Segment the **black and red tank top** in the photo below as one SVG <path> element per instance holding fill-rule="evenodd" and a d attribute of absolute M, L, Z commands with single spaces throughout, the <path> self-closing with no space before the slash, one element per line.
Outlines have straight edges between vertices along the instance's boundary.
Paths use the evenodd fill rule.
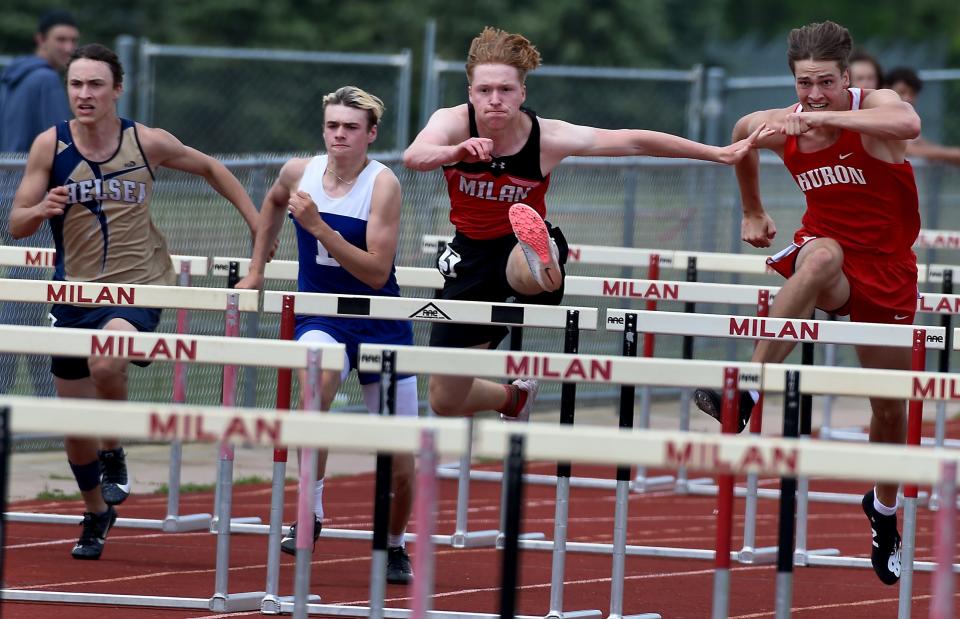
<path fill-rule="evenodd" d="M 532 125 L 529 137 L 518 153 L 501 157 L 494 157 L 492 161 L 470 163 L 460 162 L 443 168 L 451 203 L 450 219 L 459 233 L 476 240 L 486 240 L 513 234 L 508 217 L 508 210 L 513 203 L 521 202 L 535 209 L 544 218 L 546 213 L 545 195 L 549 185 L 550 175 L 543 176 L 540 165 L 540 128 L 535 112 L 521 106 L 521 111 L 531 117 Z M 468 103 L 470 137 L 479 137 L 473 105 Z"/>

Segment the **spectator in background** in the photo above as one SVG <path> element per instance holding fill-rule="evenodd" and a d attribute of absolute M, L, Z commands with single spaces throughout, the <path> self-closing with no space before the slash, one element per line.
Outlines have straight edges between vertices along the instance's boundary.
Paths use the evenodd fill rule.
<path fill-rule="evenodd" d="M 940 161 L 960 166 L 960 148 L 946 146 L 927 140 L 922 135 L 908 142 L 906 154 L 910 158 L 921 158 L 933 161 Z M 914 105 L 917 98 L 923 87 L 923 82 L 915 70 L 908 67 L 898 67 L 891 70 L 886 76 L 885 87 L 892 89 L 906 102 Z"/>
<path fill-rule="evenodd" d="M 850 55 L 848 59 L 848 68 L 850 76 L 850 86 L 866 89 L 876 89 L 881 88 L 884 83 L 882 67 L 876 58 L 862 49 L 855 49 Z"/>
<path fill-rule="evenodd" d="M 55 10 L 45 14 L 40 18 L 34 38 L 36 45 L 35 54 L 17 58 L 4 70 L 0 85 L 0 152 L 27 152 L 38 134 L 60 121 L 69 119 L 71 115 L 60 72 L 65 69 L 71 55 L 77 46 L 79 32 L 73 16 L 67 11 Z"/>
<path fill-rule="evenodd" d="M 34 38 L 36 46 L 34 54 L 17 58 L 4 70 L 0 79 L 0 152 L 27 152 L 38 134 L 59 122 L 72 118 L 61 75 L 77 45 L 79 34 L 76 22 L 70 13 L 62 10 L 52 10 L 40 17 Z M 44 323 L 45 307 L 39 304 L 0 304 L 0 323 L 38 326 Z M 6 226 L 15 188 L 20 176 L 18 172 L 0 172 L 0 241 L 6 245 L 14 244 Z M 53 383 L 40 357 L 25 357 L 36 396 L 53 396 Z M 17 356 L 0 354 L 0 394 L 12 388 L 17 376 Z M 40 277 L 36 269 L 12 268 L 7 278 L 26 279 Z M 29 244 L 50 247 L 52 239 L 46 227 Z"/>

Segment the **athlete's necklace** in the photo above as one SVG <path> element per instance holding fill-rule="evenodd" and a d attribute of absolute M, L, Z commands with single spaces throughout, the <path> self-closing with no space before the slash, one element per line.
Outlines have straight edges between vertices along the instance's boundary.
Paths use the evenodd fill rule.
<path fill-rule="evenodd" d="M 346 180 L 336 173 L 333 169 L 328 166 L 326 169 L 326 171 L 332 174 L 336 179 L 345 184 L 351 187 L 356 181 L 359 176 L 359 172 L 353 180 L 349 181 Z M 363 168 L 365 167 L 367 162 L 365 160 Z M 362 172 L 363 167 L 361 171 Z"/>

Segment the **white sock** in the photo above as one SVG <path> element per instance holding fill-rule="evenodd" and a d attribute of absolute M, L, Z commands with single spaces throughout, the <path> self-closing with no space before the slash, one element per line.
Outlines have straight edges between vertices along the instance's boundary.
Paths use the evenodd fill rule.
<path fill-rule="evenodd" d="M 758 401 L 760 396 L 760 393 L 756 390 L 749 390 L 749 393 L 755 405 Z"/>
<path fill-rule="evenodd" d="M 324 516 L 322 501 L 323 488 L 325 479 L 321 478 L 316 481 L 314 491 L 314 513 L 317 519 L 322 521 Z"/>
<path fill-rule="evenodd" d="M 882 515 L 889 516 L 896 514 L 899 506 L 899 495 L 895 504 L 893 507 L 888 507 L 880 502 L 877 491 L 875 486 L 874 491 L 874 496 L 873 505 L 875 510 Z"/>
<path fill-rule="evenodd" d="M 405 542 L 404 538 L 406 530 L 404 528 L 404 531 L 397 535 L 391 534 L 393 533 L 388 533 L 388 537 L 387 544 L 388 548 L 392 548 L 396 547 L 405 548 Z"/>

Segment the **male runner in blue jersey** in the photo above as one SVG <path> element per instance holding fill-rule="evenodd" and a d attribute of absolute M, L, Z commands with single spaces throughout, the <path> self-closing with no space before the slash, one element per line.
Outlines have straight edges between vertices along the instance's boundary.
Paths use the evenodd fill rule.
<path fill-rule="evenodd" d="M 345 86 L 325 96 L 323 134 L 328 153 L 311 158 L 292 158 L 284 166 L 262 205 L 259 231 L 248 274 L 237 287 L 260 289 L 269 251 L 279 233 L 286 212 L 295 220 L 299 259 L 298 290 L 307 292 L 400 296 L 393 265 L 398 241 L 401 198 L 400 184 L 391 170 L 367 157 L 368 147 L 376 138 L 384 107 L 380 99 L 354 86 Z M 344 372 L 324 372 L 321 390 L 321 410 L 328 410 L 340 385 L 355 366 L 360 342 L 406 345 L 414 343 L 410 321 L 362 319 L 297 315 L 296 338 L 300 341 L 345 344 L 347 357 Z M 414 463 L 412 454 L 393 456 L 393 495 L 389 525 L 387 581 L 393 584 L 408 584 L 412 579 L 410 561 L 404 547 L 404 535 L 412 507 Z M 407 416 L 418 416 L 416 376 L 405 376 L 397 381 L 396 414 Z M 322 494 L 327 452 L 320 452 L 314 504 L 314 542 L 319 535 L 323 517 Z M 379 411 L 379 376 L 371 374 L 358 374 L 365 403 L 371 414 Z M 282 551 L 295 555 L 295 524 L 281 543 Z"/>
<path fill-rule="evenodd" d="M 199 175 L 234 205 L 255 235 L 257 211 L 239 181 L 218 161 L 185 145 L 163 129 L 151 128 L 117 116 L 116 103 L 122 91 L 123 70 L 115 53 L 98 43 L 76 49 L 66 69 L 68 97 L 74 119 L 62 122 L 38 135 L 31 148 L 25 172 L 15 198 L 8 225 L 12 236 L 19 239 L 32 235 L 49 219 L 57 251 L 55 280 L 137 284 L 175 284 L 176 276 L 164 236 L 156 229 L 149 214 L 154 169 L 163 166 Z M 65 438 L 66 454 L 85 504 L 82 533 L 71 554 L 78 559 L 98 559 L 117 514 L 113 506 L 124 501 L 131 490 L 123 450 L 116 439 Z M 51 368 L 60 397 L 123 400 L 127 399 L 127 360 L 105 357 L 77 358 L 53 356 Z M 50 309 L 53 326 L 124 331 L 155 331 L 160 318 L 160 309 L 114 306 L 91 307 L 57 304 Z"/>

